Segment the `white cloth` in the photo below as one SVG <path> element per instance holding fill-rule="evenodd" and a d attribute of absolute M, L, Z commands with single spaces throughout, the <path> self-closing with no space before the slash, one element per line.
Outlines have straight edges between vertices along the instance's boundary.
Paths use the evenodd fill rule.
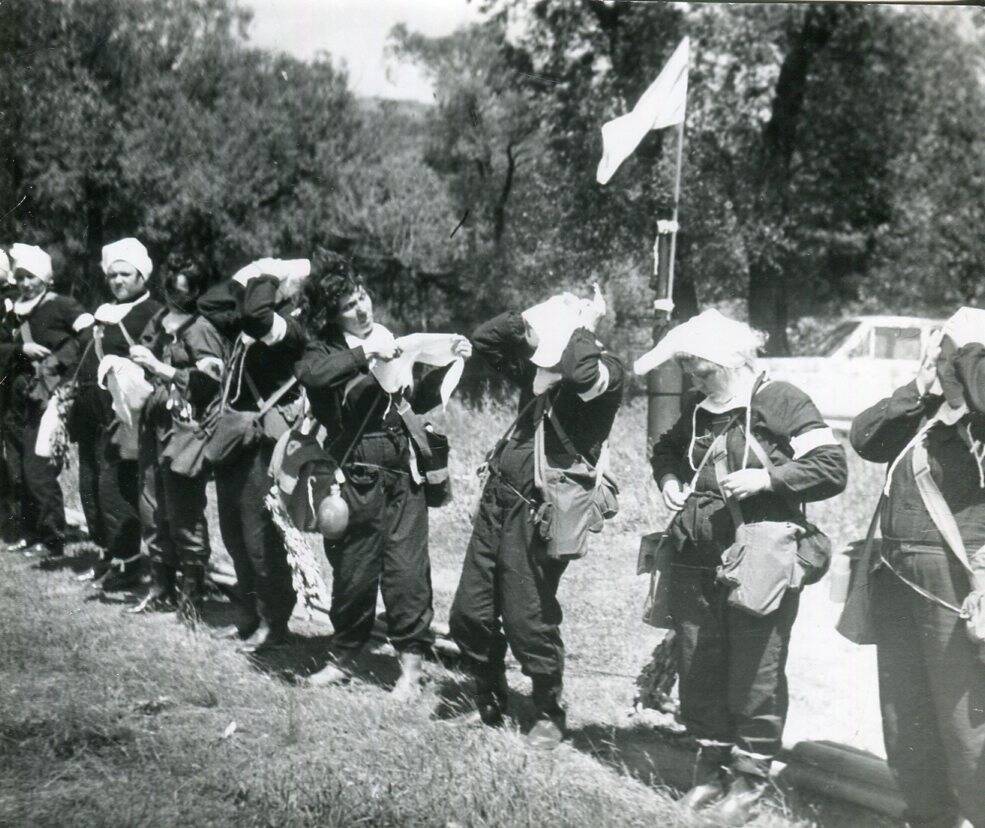
<path fill-rule="evenodd" d="M 727 318 L 715 309 L 709 309 L 673 329 L 652 349 L 635 361 L 634 372 L 642 376 L 680 353 L 703 359 L 727 368 L 736 368 L 743 364 L 750 353 L 754 354 L 756 349 L 762 344 L 762 337 L 746 324 Z"/>
<path fill-rule="evenodd" d="M 557 365 L 574 331 L 582 325 L 582 301 L 569 292 L 554 296 L 521 312 L 521 316 L 537 337 L 539 343 L 530 359 L 533 364 L 541 368 L 550 369 Z"/>
<path fill-rule="evenodd" d="M 161 320 L 161 325 L 164 332 L 173 338 L 180 328 L 192 319 L 192 314 L 173 311 L 169 311 Z"/>
<path fill-rule="evenodd" d="M 35 454 L 40 457 L 49 458 L 54 456 L 54 438 L 62 428 L 62 423 L 58 407 L 59 400 L 57 395 L 51 395 L 40 420 L 35 446 Z"/>
<path fill-rule="evenodd" d="M 9 259 L 6 253 L 0 248 L 0 283 L 12 283 L 12 276 Z"/>
<path fill-rule="evenodd" d="M 104 274 L 108 274 L 110 266 L 117 261 L 123 261 L 133 266 L 142 274 L 145 279 L 149 277 L 153 270 L 153 265 L 146 248 L 137 238 L 128 237 L 106 245 L 102 248 L 101 265 Z"/>
<path fill-rule="evenodd" d="M 959 348 L 971 342 L 985 344 L 985 309 L 962 307 L 948 319 L 944 326 L 943 331 L 955 344 Z"/>
<path fill-rule="evenodd" d="M 454 345 L 462 338 L 456 334 L 417 333 L 395 338 L 383 325 L 375 324 L 367 338 L 361 338 L 349 333 L 344 334 L 347 344 L 352 348 L 370 345 L 392 345 L 399 349 L 399 355 L 389 361 L 371 358 L 369 362 L 370 370 L 385 392 L 394 393 L 413 387 L 413 366 L 418 363 L 438 367 L 451 366 L 442 380 L 440 391 L 441 404 L 445 408 L 464 371 L 464 359 L 455 354 Z"/>
<path fill-rule="evenodd" d="M 100 362 L 97 369 L 97 380 L 99 387 L 109 390 L 112 400 L 112 406 L 117 419 L 127 427 L 132 428 L 138 419 L 137 415 L 153 391 L 153 387 L 146 379 L 142 368 L 129 359 L 114 355 L 107 355 Z"/>
<path fill-rule="evenodd" d="M 12 262 L 12 269 L 20 268 L 28 271 L 38 278 L 48 283 L 52 282 L 53 275 L 50 255 L 37 246 L 20 243 L 14 243 L 9 250 Z"/>
<path fill-rule="evenodd" d="M 597 168 L 597 183 L 605 185 L 621 164 L 635 149 L 649 131 L 668 127 L 684 122 L 688 82 L 689 38 L 685 37 L 678 46 L 654 82 L 648 87 L 631 112 L 605 123 L 602 128 L 603 156 Z"/>
<path fill-rule="evenodd" d="M 48 299 L 53 295 L 46 291 L 31 299 L 25 300 L 16 300 L 13 305 L 14 312 L 19 318 L 23 319 L 29 316 L 35 309 L 39 305 Z"/>
<path fill-rule="evenodd" d="M 299 290 L 301 285 L 309 276 L 311 272 L 311 263 L 309 259 L 289 259 L 261 258 L 238 270 L 231 279 L 244 287 L 252 279 L 267 275 L 272 275 L 278 279 L 277 300 L 282 301 L 291 297 Z M 266 344 L 275 344 L 278 340 Z"/>
<path fill-rule="evenodd" d="M 144 292 L 139 298 L 127 303 L 104 303 L 97 308 L 93 315 L 96 322 L 103 324 L 119 324 L 135 306 L 145 301 L 149 298 L 149 293 Z"/>

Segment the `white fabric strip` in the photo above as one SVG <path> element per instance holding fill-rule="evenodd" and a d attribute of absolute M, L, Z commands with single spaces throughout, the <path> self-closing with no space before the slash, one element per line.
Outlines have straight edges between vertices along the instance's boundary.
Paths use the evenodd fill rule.
<path fill-rule="evenodd" d="M 586 391 L 578 395 L 583 401 L 587 402 L 596 398 L 605 392 L 608 388 L 610 380 L 610 376 L 606 366 L 600 359 L 598 362 L 598 378 L 592 387 Z"/>
<path fill-rule="evenodd" d="M 83 313 L 77 317 L 73 324 L 73 330 L 77 333 L 90 327 L 95 323 L 95 319 L 93 315 L 89 313 Z"/>
<path fill-rule="evenodd" d="M 280 315 L 275 313 L 273 318 L 273 322 L 270 329 L 267 334 L 261 337 L 261 341 L 269 346 L 275 345 L 285 338 L 287 331 L 287 323 Z"/>
<path fill-rule="evenodd" d="M 799 459 L 815 449 L 824 446 L 835 446 L 839 445 L 833 431 L 829 426 L 811 430 L 790 438 L 790 444 L 794 454 L 794 460 Z"/>

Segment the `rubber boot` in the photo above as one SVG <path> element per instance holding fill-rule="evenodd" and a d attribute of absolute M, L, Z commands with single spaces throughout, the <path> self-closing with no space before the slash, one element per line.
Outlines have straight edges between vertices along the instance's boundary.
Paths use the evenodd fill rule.
<path fill-rule="evenodd" d="M 509 689 L 505 671 L 499 670 L 489 675 L 477 673 L 475 679 L 475 692 L 474 701 L 481 723 L 491 727 L 497 727 L 503 724 L 508 705 L 508 697 Z"/>
<path fill-rule="evenodd" d="M 420 653 L 408 652 L 403 652 L 399 654 L 401 674 L 391 693 L 391 697 L 398 701 L 408 701 L 420 694 L 422 687 L 422 671 L 423 657 Z"/>
<path fill-rule="evenodd" d="M 766 790 L 769 783 L 768 778 L 745 773 L 737 772 L 726 796 L 716 808 L 714 814 L 716 824 L 730 826 L 743 826 L 751 819 Z"/>
<path fill-rule="evenodd" d="M 556 749 L 564 738 L 566 723 L 566 714 L 561 702 L 563 684 L 560 677 L 534 676 L 533 681 L 533 700 L 537 717 L 533 726 L 527 734 L 526 738 L 528 745 L 537 750 L 547 751 Z"/>
<path fill-rule="evenodd" d="M 237 619 L 235 623 L 216 630 L 212 635 L 216 640 L 230 640 L 242 642 L 250 638 L 256 632 L 260 625 L 260 617 L 255 606 L 249 607 L 237 602 Z"/>
<path fill-rule="evenodd" d="M 306 677 L 304 683 L 308 686 L 318 688 L 344 685 L 351 681 L 357 658 L 357 653 L 339 653 L 333 655 L 325 666 L 320 670 Z"/>
<path fill-rule="evenodd" d="M 692 786 L 678 802 L 682 807 L 695 811 L 707 806 L 723 797 L 726 793 L 725 776 L 725 766 L 730 760 L 730 746 L 710 746 L 700 748 L 693 768 Z"/>
<path fill-rule="evenodd" d="M 149 591 L 142 601 L 130 611 L 134 613 L 153 612 L 171 612 L 177 610 L 176 579 L 176 570 L 171 566 L 159 561 L 150 561 L 150 574 L 151 582 Z"/>
<path fill-rule="evenodd" d="M 185 564 L 182 569 L 182 577 L 178 600 L 178 608 L 179 620 L 190 625 L 194 625 L 200 620 L 205 594 L 205 565 L 193 564 Z"/>

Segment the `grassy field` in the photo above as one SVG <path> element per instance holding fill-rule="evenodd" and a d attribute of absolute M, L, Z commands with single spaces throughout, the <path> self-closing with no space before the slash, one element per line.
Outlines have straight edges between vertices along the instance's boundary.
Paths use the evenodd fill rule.
<path fill-rule="evenodd" d="M 298 644 L 267 659 L 251 661 L 209 636 L 207 623 L 188 631 L 171 616 L 133 616 L 74 581 L 72 570 L 42 574 L 17 554 L 0 557 L 0 825 L 168 825 L 177 823 L 271 825 L 697 825 L 678 811 L 648 750 L 654 742 L 651 730 L 629 716 L 636 676 L 659 637 L 638 621 L 646 585 L 634 572 L 639 536 L 667 518 L 647 480 L 643 408 L 635 403 L 620 415 L 613 438 L 615 473 L 622 487 L 622 512 L 595 541 L 590 557 L 571 566 L 560 588 L 569 658 L 567 689 L 572 739 L 553 755 L 530 753 L 520 735 L 527 682 L 512 663 L 510 674 L 517 720 L 501 731 L 485 731 L 444 714 L 463 686 L 461 676 L 437 663 L 429 665 L 427 691 L 411 705 L 397 705 L 386 693 L 397 672 L 385 648 L 368 657 L 360 680 L 347 688 L 316 691 L 297 686 L 292 679 L 323 664 L 328 628 L 297 618 Z M 881 751 L 871 654 L 839 640 L 829 626 L 834 613 L 823 584 L 811 589 L 796 629 L 791 658 L 791 737 L 834 739 Z M 473 471 L 509 417 L 496 406 L 477 413 L 452 407 L 446 424 L 454 446 L 455 503 L 432 513 L 432 554 L 437 618 L 447 618 L 478 492 Z M 856 537 L 866 522 L 878 486 L 879 470 L 854 461 L 849 492 L 834 502 L 813 508 L 810 515 L 839 542 Z M 876 825 L 878 819 L 819 801 L 781 797 L 756 825 Z M 207 619 L 216 625 L 228 617 L 228 605 L 214 603 Z"/>

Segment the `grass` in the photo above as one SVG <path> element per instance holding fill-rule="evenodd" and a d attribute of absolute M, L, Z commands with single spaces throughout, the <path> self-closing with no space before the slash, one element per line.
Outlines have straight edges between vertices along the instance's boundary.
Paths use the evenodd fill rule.
<path fill-rule="evenodd" d="M 636 403 L 620 415 L 613 439 L 615 473 L 622 487 L 621 514 L 595 542 L 590 557 L 569 567 L 560 591 L 569 656 L 567 690 L 573 739 L 552 755 L 531 753 L 515 725 L 494 732 L 440 719 L 434 711 L 461 689 L 461 676 L 437 664 L 429 665 L 427 691 L 412 705 L 396 704 L 387 693 L 396 671 L 385 651 L 368 659 L 363 679 L 346 688 L 314 691 L 294 685 L 288 675 L 323 664 L 326 629 L 298 619 L 293 628 L 304 636 L 295 648 L 267 662 L 251 661 L 209 636 L 206 625 L 190 631 L 168 616 L 132 616 L 80 586 L 67 571 L 44 575 L 16 554 L 0 557 L 0 824 L 5 825 L 461 825 L 697 825 L 677 808 L 647 752 L 653 735 L 628 717 L 635 677 L 658 637 L 638 621 L 646 583 L 634 575 L 638 537 L 666 518 L 646 481 L 644 415 Z M 479 493 L 473 471 L 508 420 L 507 410 L 494 406 L 475 412 L 453 406 L 445 418 L 454 449 L 455 503 L 431 513 L 436 615 L 446 619 L 470 528 L 469 513 Z M 811 512 L 838 542 L 858 535 L 877 488 L 878 472 L 855 461 L 849 494 Z M 783 802 L 756 819 L 760 826 L 879 824 L 874 818 L 819 801 Z M 791 664 L 793 705 L 820 729 L 815 738 L 831 738 L 831 705 L 845 706 L 844 684 L 811 689 L 823 702 L 807 704 L 798 694 L 798 679 L 818 678 L 815 663 Z M 513 664 L 510 685 L 522 694 L 529 686 Z M 823 659 L 841 658 L 825 643 Z"/>

